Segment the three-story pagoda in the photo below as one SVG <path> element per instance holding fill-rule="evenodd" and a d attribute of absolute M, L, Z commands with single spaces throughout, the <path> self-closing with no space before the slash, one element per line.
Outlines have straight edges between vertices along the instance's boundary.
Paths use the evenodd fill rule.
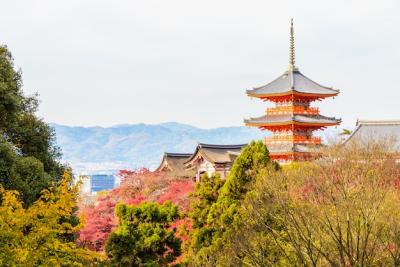
<path fill-rule="evenodd" d="M 255 118 L 246 119 L 244 123 L 248 126 L 254 126 L 264 130 L 270 130 L 274 135 L 265 138 L 265 143 L 269 149 L 271 158 L 282 163 L 295 161 L 312 160 L 316 155 L 313 149 L 321 145 L 321 138 L 313 135 L 314 131 L 324 129 L 328 126 L 332 126 L 340 124 L 341 120 L 331 117 L 326 117 L 320 114 L 318 108 L 310 106 L 313 101 L 320 100 L 338 95 L 339 90 L 323 86 L 311 80 L 302 74 L 295 66 L 294 33 L 293 23 L 292 19 L 290 30 L 290 57 L 288 70 L 281 76 L 266 85 L 246 91 L 248 96 L 257 98 L 275 103 L 275 107 L 267 108 L 265 115 Z"/>

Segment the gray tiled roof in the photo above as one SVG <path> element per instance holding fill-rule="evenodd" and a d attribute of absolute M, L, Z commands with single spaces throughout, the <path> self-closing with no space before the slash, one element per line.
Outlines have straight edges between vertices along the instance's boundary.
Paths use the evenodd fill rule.
<path fill-rule="evenodd" d="M 188 158 L 193 154 L 189 153 L 175 153 L 165 152 L 164 156 L 168 157 L 169 158 Z"/>
<path fill-rule="evenodd" d="M 335 90 L 331 88 L 323 86 L 313 81 L 305 76 L 299 71 L 295 69 L 296 70 L 289 70 L 287 71 L 276 79 L 268 84 L 251 90 L 247 90 L 247 94 L 252 95 L 282 94 L 293 90 L 300 93 L 312 94 L 331 95 L 335 95 L 339 93 L 339 90 Z"/>
<path fill-rule="evenodd" d="M 155 170 L 158 171 L 166 171 L 170 172 L 173 176 L 182 177 L 180 178 L 186 177 L 190 178 L 195 176 L 194 171 L 186 169 L 185 170 L 184 163 L 193 155 L 189 153 L 168 153 L 166 152 L 159 167 Z"/>
<path fill-rule="evenodd" d="M 391 139 L 394 143 L 394 150 L 400 151 L 400 121 L 358 121 L 357 126 L 355 130 L 345 142 L 346 143 L 353 141 L 357 141 L 366 142 L 371 138 L 375 140 L 382 139 L 386 140 Z"/>
<path fill-rule="evenodd" d="M 228 145 L 221 145 L 209 144 L 199 143 L 195 151 L 191 157 L 186 161 L 186 164 L 190 164 L 191 161 L 199 154 L 205 158 L 212 163 L 232 163 L 239 154 L 242 148 L 248 144 Z"/>
<path fill-rule="evenodd" d="M 268 145 L 267 147 L 270 153 L 277 153 L 294 152 L 298 152 L 302 153 L 313 152 L 317 147 L 321 147 L 317 145 L 313 146 L 308 145 L 308 146 L 296 144 L 286 144 L 284 145 Z"/>
<path fill-rule="evenodd" d="M 337 119 L 333 117 L 327 117 L 320 115 L 294 115 L 289 114 L 285 115 L 275 115 L 271 116 L 265 115 L 260 117 L 247 119 L 244 120 L 245 123 L 263 124 L 264 123 L 282 123 L 293 122 L 307 123 L 330 124 L 337 124 L 341 122 L 341 119 Z"/>

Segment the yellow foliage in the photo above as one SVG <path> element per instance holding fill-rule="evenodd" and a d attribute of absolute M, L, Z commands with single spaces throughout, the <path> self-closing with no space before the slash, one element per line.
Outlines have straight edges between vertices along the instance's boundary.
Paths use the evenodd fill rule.
<path fill-rule="evenodd" d="M 74 242 L 68 240 L 66 236 L 76 233 L 82 225 L 79 224 L 75 225 L 71 223 L 76 202 L 78 190 L 78 185 L 71 186 L 71 175 L 66 172 L 59 184 L 49 189 L 42 192 L 41 198 L 28 208 L 24 209 L 16 191 L 5 190 L 0 184 L 0 194 L 1 198 L 0 207 L 0 266 L 89 266 L 99 259 L 99 255 L 77 247 Z"/>

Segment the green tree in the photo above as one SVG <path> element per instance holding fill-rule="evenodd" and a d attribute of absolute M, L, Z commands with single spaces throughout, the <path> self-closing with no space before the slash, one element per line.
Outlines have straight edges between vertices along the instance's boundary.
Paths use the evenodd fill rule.
<path fill-rule="evenodd" d="M 287 229 L 284 217 L 284 211 L 288 202 L 279 192 L 284 192 L 286 184 L 284 179 L 275 179 L 281 175 L 281 171 L 277 171 L 273 168 L 267 168 L 251 186 L 237 211 L 239 219 L 235 220 L 225 235 L 226 241 L 224 246 L 220 248 L 219 254 L 224 255 L 230 255 L 227 257 L 223 257 L 221 266 L 257 266 L 261 267 L 272 266 L 297 266 L 295 261 L 288 260 L 294 258 L 293 252 L 289 247 L 286 233 Z"/>
<path fill-rule="evenodd" d="M 210 176 L 206 174 L 201 177 L 201 183 L 196 183 L 195 190 L 192 195 L 193 199 L 191 205 L 191 210 L 190 215 L 193 220 L 193 226 L 199 228 L 200 228 L 207 224 L 207 220 L 208 214 L 212 205 L 217 201 L 219 194 L 220 188 L 224 185 L 225 181 L 217 174 Z"/>
<path fill-rule="evenodd" d="M 194 230 L 192 236 L 192 243 L 191 247 L 193 251 L 194 257 L 193 261 L 195 265 L 202 266 L 206 265 L 215 266 L 225 255 L 219 254 L 234 229 L 233 225 L 242 219 L 238 214 L 238 210 L 250 187 L 264 171 L 267 167 L 276 170 L 280 167 L 270 160 L 268 151 L 266 147 L 261 141 L 251 143 L 243 149 L 241 153 L 235 160 L 229 175 L 217 194 L 217 198 L 211 198 L 206 209 L 207 213 L 207 217 L 206 221 L 198 225 L 194 224 Z M 205 217 L 205 214 L 201 214 L 192 213 L 192 220 L 196 222 Z"/>
<path fill-rule="evenodd" d="M 168 201 L 161 205 L 151 202 L 146 202 L 138 206 L 134 206 L 122 204 L 117 205 L 116 210 L 116 214 L 119 219 L 119 225 L 116 231 L 111 234 L 106 244 L 106 252 L 112 265 L 117 266 L 165 266 L 169 263 L 173 262 L 180 253 L 180 249 L 181 241 L 175 237 L 176 228 L 170 229 L 171 222 L 179 218 L 178 207 Z"/>
<path fill-rule="evenodd" d="M 208 216 L 208 223 L 215 226 L 218 230 L 219 234 L 223 233 L 228 225 L 229 225 L 234 221 L 237 208 L 240 204 L 241 201 L 245 196 L 249 188 L 263 170 L 271 165 L 276 169 L 278 169 L 278 165 L 270 160 L 268 151 L 264 143 L 260 141 L 254 141 L 245 147 L 239 156 L 235 160 L 229 175 L 225 183 L 220 190 L 220 193 L 216 202 L 211 207 Z"/>
<path fill-rule="evenodd" d="M 226 181 L 221 179 L 219 175 L 208 176 L 206 173 L 201 179 L 201 183 L 196 183 L 195 190 L 192 195 L 191 209 L 189 216 L 192 220 L 192 225 L 193 229 L 190 233 L 190 237 L 191 241 L 185 255 L 187 261 L 190 261 L 194 253 L 195 253 L 205 246 L 210 246 L 214 232 L 212 228 L 208 227 L 207 222 L 209 212 L 212 205 L 217 201 L 219 194 L 220 189 Z"/>
<path fill-rule="evenodd" d="M 0 46 L 0 181 L 5 189 L 17 190 L 25 205 L 31 205 L 39 196 L 41 191 L 49 186 L 51 182 L 60 180 L 65 168 L 58 161 L 61 155 L 59 150 L 55 143 L 55 137 L 53 129 L 51 127 L 35 116 L 38 105 L 37 95 L 28 97 L 23 94 L 22 87 L 22 80 L 21 71 L 15 71 L 13 63 L 13 59 L 6 46 Z"/>

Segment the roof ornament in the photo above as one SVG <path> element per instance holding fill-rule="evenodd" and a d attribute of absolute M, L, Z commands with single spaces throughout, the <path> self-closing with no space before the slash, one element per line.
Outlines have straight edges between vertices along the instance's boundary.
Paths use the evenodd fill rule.
<path fill-rule="evenodd" d="M 294 31 L 293 22 L 293 18 L 291 18 L 290 31 L 290 43 L 289 66 L 289 70 L 292 71 L 297 70 L 295 66 L 295 54 L 294 37 Z"/>

